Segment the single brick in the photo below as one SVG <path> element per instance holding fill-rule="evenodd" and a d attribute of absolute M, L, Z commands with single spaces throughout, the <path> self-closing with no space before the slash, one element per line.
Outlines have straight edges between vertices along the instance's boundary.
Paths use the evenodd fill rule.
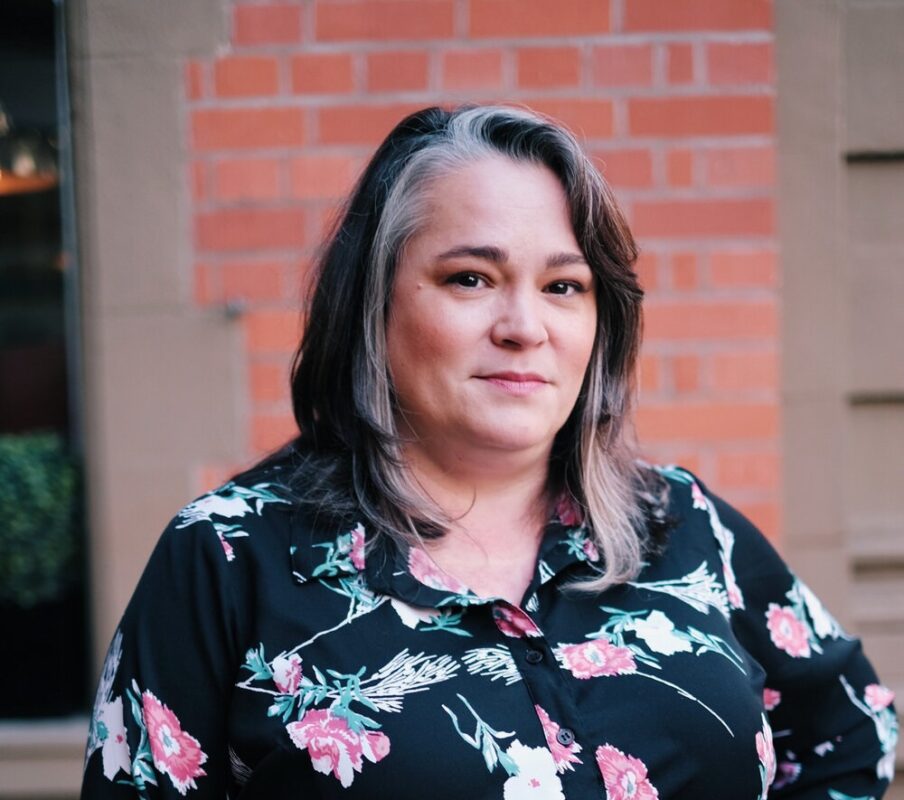
<path fill-rule="evenodd" d="M 686 394 L 698 391 L 700 387 L 700 357 L 690 354 L 675 355 L 671 359 L 673 389 L 680 394 Z"/>
<path fill-rule="evenodd" d="M 663 441 L 675 441 L 694 442 L 698 446 L 707 442 L 756 441 L 775 439 L 778 434 L 778 406 L 773 403 L 748 404 L 684 403 L 678 405 L 662 405 L 647 403 L 639 407 L 637 413 L 637 427 L 640 440 L 648 442 Z"/>
<path fill-rule="evenodd" d="M 645 340 L 649 342 L 659 340 L 673 341 L 678 340 L 772 340 L 778 335 L 778 316 L 775 302 L 765 301 L 741 302 L 722 302 L 664 301 L 658 300 L 647 304 L 645 311 Z"/>
<path fill-rule="evenodd" d="M 613 128 L 613 113 L 611 100 L 585 99 L 550 98 L 525 101 L 527 105 L 540 113 L 545 114 L 568 126 L 577 136 L 589 139 L 611 137 Z"/>
<path fill-rule="evenodd" d="M 735 251 L 713 252 L 710 256 L 710 282 L 714 288 L 757 287 L 772 288 L 776 286 L 778 281 L 778 268 L 776 252 L 768 250 L 755 250 L 753 251 Z"/>
<path fill-rule="evenodd" d="M 251 310 L 242 317 L 248 351 L 254 354 L 268 353 L 287 354 L 294 351 L 300 339 L 301 331 L 301 321 L 298 312 L 287 310 Z"/>
<path fill-rule="evenodd" d="M 469 34 L 474 37 L 542 37 L 575 35 L 584 36 L 596 33 L 607 33 L 610 28 L 609 0 L 558 0 L 553 9 L 548 0 L 470 0 Z"/>
<path fill-rule="evenodd" d="M 772 30 L 772 3 L 768 0 L 681 0 L 625 0 L 624 19 L 624 29 L 629 32 L 638 31 L 663 31 L 672 33 L 679 31 L 717 31 L 753 29 L 758 30 Z"/>
<path fill-rule="evenodd" d="M 276 95 L 278 91 L 278 66 L 275 58 L 259 56 L 229 56 L 217 60 L 214 65 L 214 84 L 216 95 L 223 98 Z"/>
<path fill-rule="evenodd" d="M 291 248 L 299 247 L 305 243 L 303 212 L 299 209 L 285 209 L 242 208 L 238 209 L 226 209 L 198 214 L 195 223 L 195 243 L 199 250 L 224 251 Z"/>
<path fill-rule="evenodd" d="M 301 7 L 295 4 L 281 3 L 279 4 L 253 5 L 240 4 L 234 7 L 233 16 L 233 42 L 237 45 L 293 44 L 301 41 L 302 26 L 301 21 Z"/>
<path fill-rule="evenodd" d="M 756 43 L 719 43 L 708 44 L 706 48 L 706 57 L 708 82 L 713 85 L 736 84 L 774 84 L 774 70 L 772 44 L 768 42 Z"/>
<path fill-rule="evenodd" d="M 687 84 L 694 82 L 694 63 L 693 46 L 688 43 L 676 43 L 667 45 L 666 52 L 668 81 L 672 84 Z"/>
<path fill-rule="evenodd" d="M 379 143 L 402 118 L 424 106 L 420 103 L 371 106 L 367 105 L 335 106 L 323 107 L 318 110 L 320 142 L 327 144 L 351 144 L 374 145 Z"/>
<path fill-rule="evenodd" d="M 220 162 L 214 165 L 214 194 L 219 200 L 229 201 L 277 199 L 280 195 L 280 174 L 282 167 L 278 160 L 262 159 L 233 159 Z"/>
<path fill-rule="evenodd" d="M 691 252 L 680 252 L 672 255 L 671 264 L 672 287 L 677 290 L 686 291 L 696 288 L 698 284 L 697 263 L 697 257 L 695 253 Z"/>
<path fill-rule="evenodd" d="M 292 92 L 299 94 L 328 94 L 347 93 L 354 90 L 354 72 L 352 58 L 348 53 L 319 53 L 293 56 L 291 64 Z"/>
<path fill-rule="evenodd" d="M 351 189 L 361 166 L 359 159 L 340 155 L 312 155 L 293 158 L 290 164 L 291 190 L 293 197 L 309 199 L 330 199 L 341 198 L 347 195 Z"/>
<path fill-rule="evenodd" d="M 685 200 L 641 201 L 634 203 L 631 216 L 634 233 L 641 237 L 689 237 L 752 236 L 771 236 L 774 232 L 773 203 L 770 198 L 744 200 L 728 199 L 706 200 L 689 199 Z"/>
<path fill-rule="evenodd" d="M 652 82 L 652 47 L 646 43 L 639 45 L 611 45 L 596 47 L 593 51 L 593 85 L 604 87 L 633 86 L 649 86 Z"/>
<path fill-rule="evenodd" d="M 498 50 L 469 50 L 448 51 L 442 54 L 441 64 L 442 84 L 444 89 L 457 90 L 499 89 L 503 86 L 502 64 L 502 52 Z"/>
<path fill-rule="evenodd" d="M 595 149 L 592 154 L 597 167 L 605 179 L 614 187 L 641 188 L 652 186 L 653 182 L 652 161 L 651 152 L 647 149 L 638 148 L 634 149 Z"/>
<path fill-rule="evenodd" d="M 745 352 L 721 354 L 714 355 L 712 361 L 712 374 L 713 388 L 718 391 L 741 392 L 764 390 L 777 391 L 779 382 L 779 367 L 777 355 L 773 350 L 768 352 Z"/>
<path fill-rule="evenodd" d="M 773 450 L 762 452 L 729 451 L 717 454 L 716 480 L 719 486 L 728 489 L 739 488 L 775 491 L 780 488 L 782 460 L 779 453 Z"/>
<path fill-rule="evenodd" d="M 287 400 L 289 396 L 289 373 L 286 365 L 269 362 L 253 361 L 249 366 L 249 380 L 252 400 L 256 403 L 266 404 L 279 402 Z"/>
<path fill-rule="evenodd" d="M 454 0 L 360 0 L 356 2 L 336 2 L 332 0 L 318 0 L 315 4 L 316 26 L 316 40 L 322 41 L 365 40 L 420 40 L 452 37 L 454 31 Z"/>
<path fill-rule="evenodd" d="M 628 104 L 630 132 L 635 135 L 674 136 L 723 135 L 773 133 L 773 101 L 771 97 L 761 96 L 690 96 L 684 97 L 631 98 Z"/>
<path fill-rule="evenodd" d="M 193 146 L 200 150 L 296 146 L 304 144 L 305 134 L 303 112 L 297 108 L 243 108 L 239 109 L 206 109 L 192 112 Z"/>
<path fill-rule="evenodd" d="M 678 187 L 687 187 L 692 185 L 694 181 L 694 157 L 692 151 L 684 149 L 669 150 L 666 157 L 666 168 L 668 185 Z"/>
<path fill-rule="evenodd" d="M 372 92 L 417 90 L 426 89 L 428 84 L 428 54 L 422 51 L 391 51 L 371 53 L 367 55 L 367 89 Z"/>
<path fill-rule="evenodd" d="M 525 88 L 553 88 L 578 86 L 581 75 L 581 53 L 577 47 L 534 47 L 518 49 L 516 53 L 518 86 Z"/>
<path fill-rule="evenodd" d="M 763 187 L 772 187 L 775 182 L 775 152 L 772 146 L 755 147 L 711 148 L 704 152 L 704 171 L 707 184 L 713 186 Z"/>
<path fill-rule="evenodd" d="M 661 359 L 654 355 L 645 354 L 640 356 L 638 364 L 638 376 L 640 392 L 653 393 L 659 391 L 661 384 Z"/>
<path fill-rule="evenodd" d="M 220 265 L 223 297 L 224 301 L 243 299 L 251 301 L 262 301 L 279 300 L 284 297 L 284 266 L 281 262 L 267 261 L 231 261 Z"/>

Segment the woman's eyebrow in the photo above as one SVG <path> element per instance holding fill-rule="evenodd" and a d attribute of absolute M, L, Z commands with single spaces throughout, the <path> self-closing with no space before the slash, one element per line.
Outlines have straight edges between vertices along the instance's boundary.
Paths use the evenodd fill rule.
<path fill-rule="evenodd" d="M 493 263 L 501 264 L 509 261 L 509 253 L 505 250 L 493 245 L 475 246 L 464 245 L 453 247 L 437 256 L 437 261 L 449 260 L 462 257 L 471 257 L 489 261 Z M 582 254 L 574 252 L 561 252 L 548 256 L 546 264 L 548 269 L 572 265 L 586 264 L 586 260 Z"/>
<path fill-rule="evenodd" d="M 475 246 L 463 245 L 454 247 L 440 254 L 437 258 L 438 261 L 448 260 L 463 257 L 469 257 L 481 259 L 497 263 L 505 263 L 508 259 L 508 253 L 504 249 L 494 246 L 487 245 L 483 246 Z"/>

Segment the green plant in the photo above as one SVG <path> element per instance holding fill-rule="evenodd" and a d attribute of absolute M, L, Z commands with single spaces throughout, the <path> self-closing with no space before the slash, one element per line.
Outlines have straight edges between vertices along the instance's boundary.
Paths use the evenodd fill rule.
<path fill-rule="evenodd" d="M 62 435 L 47 432 L 0 436 L 0 601 L 24 608 L 59 597 L 78 577 L 78 469 L 68 454 Z"/>

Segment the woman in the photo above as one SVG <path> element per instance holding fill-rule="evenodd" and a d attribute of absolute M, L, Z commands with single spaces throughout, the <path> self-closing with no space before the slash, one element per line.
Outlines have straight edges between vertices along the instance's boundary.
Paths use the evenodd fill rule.
<path fill-rule="evenodd" d="M 896 725 L 890 691 L 880 686 L 859 649 L 751 525 L 683 469 L 652 469 L 635 461 L 625 437 L 639 336 L 641 292 L 632 269 L 636 247 L 610 192 L 568 132 L 530 113 L 504 108 L 433 109 L 410 115 L 387 137 L 362 176 L 326 249 L 292 377 L 293 403 L 302 436 L 282 452 L 183 509 L 164 533 L 110 648 L 97 698 L 86 762 L 85 797 L 421 797 L 426 791 L 442 798 L 766 798 L 878 798 L 891 778 Z"/>

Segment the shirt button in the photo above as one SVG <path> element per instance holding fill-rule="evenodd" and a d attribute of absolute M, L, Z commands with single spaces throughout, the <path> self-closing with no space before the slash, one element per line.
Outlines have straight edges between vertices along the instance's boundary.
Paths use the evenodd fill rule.
<path fill-rule="evenodd" d="M 571 729 L 563 727 L 556 733 L 556 739 L 559 744 L 564 746 L 568 746 L 575 742 L 575 737 L 574 733 Z"/>
<path fill-rule="evenodd" d="M 526 661 L 530 664 L 538 664 L 543 661 L 544 657 L 543 653 L 538 650 L 531 649 L 527 651 L 525 657 Z"/>

